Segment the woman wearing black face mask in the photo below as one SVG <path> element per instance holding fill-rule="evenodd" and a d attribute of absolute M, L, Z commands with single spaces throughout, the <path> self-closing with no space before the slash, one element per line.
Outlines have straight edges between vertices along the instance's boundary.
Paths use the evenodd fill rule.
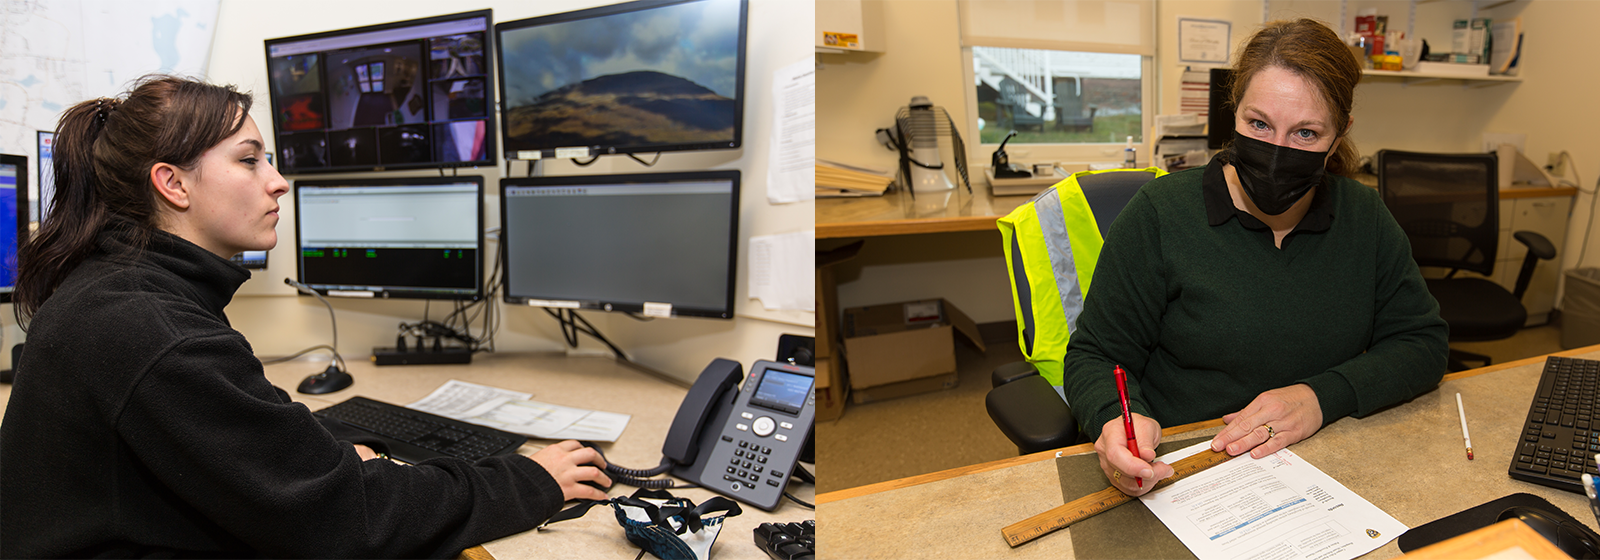
<path fill-rule="evenodd" d="M 1161 177 L 1142 188 L 1111 227 L 1065 359 L 1065 397 L 1095 446 L 1108 478 L 1127 494 L 1142 494 L 1173 472 L 1169 465 L 1152 462 L 1161 427 L 1220 418 L 1228 425 L 1212 441 L 1213 450 L 1263 457 L 1312 435 L 1323 425 L 1349 415 L 1365 415 L 1434 388 L 1446 370 L 1446 328 L 1410 254 L 1409 242 L 1374 190 L 1345 177 L 1353 171 L 1357 154 L 1349 138 L 1354 88 L 1361 78 L 1361 67 L 1333 31 L 1312 19 L 1269 23 L 1242 47 L 1234 68 L 1235 135 L 1231 145 L 1206 167 Z M 1127 449 L 1113 365 L 1128 371 L 1128 396 L 1140 452 L 1137 457 Z"/>

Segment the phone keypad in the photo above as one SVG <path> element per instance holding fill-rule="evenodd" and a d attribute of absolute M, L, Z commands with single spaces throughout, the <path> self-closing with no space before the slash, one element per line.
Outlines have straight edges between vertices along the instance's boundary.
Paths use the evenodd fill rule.
<path fill-rule="evenodd" d="M 758 445 L 742 439 L 737 441 L 738 449 L 734 450 L 734 455 L 725 469 L 724 480 L 730 482 L 735 490 L 740 487 L 747 489 L 754 489 L 757 482 L 762 482 L 765 466 L 772 452 L 772 448 Z M 778 487 L 783 479 L 784 472 L 771 470 L 764 473 L 770 477 L 764 482 L 769 486 Z"/>

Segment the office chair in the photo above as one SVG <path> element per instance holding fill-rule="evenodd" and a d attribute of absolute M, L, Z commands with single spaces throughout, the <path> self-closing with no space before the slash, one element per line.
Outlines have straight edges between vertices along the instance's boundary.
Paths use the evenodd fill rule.
<path fill-rule="evenodd" d="M 1493 154 L 1438 154 L 1380 150 L 1373 159 L 1383 202 L 1410 239 L 1414 261 L 1421 267 L 1441 267 L 1451 269 L 1443 278 L 1425 280 L 1427 288 L 1439 303 L 1441 317 L 1448 323 L 1450 341 L 1498 340 L 1511 337 L 1526 323 L 1527 313 L 1521 302 L 1538 260 L 1554 259 L 1557 251 L 1547 238 L 1533 231 L 1518 231 L 1511 236 L 1528 248 L 1512 290 L 1480 277 L 1455 278 L 1457 271 L 1465 270 L 1484 276 L 1492 275 L 1499 239 L 1497 155 Z M 1452 371 L 1464 371 L 1468 360 L 1490 364 L 1489 356 L 1453 349 L 1449 350 L 1449 366 Z"/>
<path fill-rule="evenodd" d="M 1112 222 L 1143 184 L 1165 173 L 1157 168 L 1080 172 L 1058 183 L 999 221 L 1018 316 L 1019 340 L 1027 361 L 1002 365 L 992 372 L 992 388 L 986 397 L 987 412 L 1000 430 L 1025 454 L 1068 446 L 1081 442 L 1080 431 L 1060 388 L 1065 348 L 1082 306 L 1084 292 L 1078 286 L 1087 286 L 1105 236 Z M 1082 213 L 1085 204 L 1096 226 L 1089 229 Z"/>

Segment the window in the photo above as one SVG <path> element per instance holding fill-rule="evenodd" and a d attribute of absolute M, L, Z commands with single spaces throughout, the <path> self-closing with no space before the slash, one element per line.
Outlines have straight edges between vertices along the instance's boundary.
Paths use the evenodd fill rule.
<path fill-rule="evenodd" d="M 1137 142 L 1142 142 L 1144 105 L 1143 84 L 1143 58 L 1139 55 L 973 46 L 971 52 L 977 108 L 975 128 L 982 144 L 998 144 L 1014 129 L 1018 134 L 1007 144 L 1061 144 L 1120 143 L 1130 136 Z"/>
<path fill-rule="evenodd" d="M 968 143 L 969 159 L 984 162 L 1012 129 L 1019 133 L 1006 145 L 1015 162 L 1121 162 L 1123 142 L 1130 136 L 1141 144 L 1155 112 L 1155 4 L 1153 0 L 958 0 L 963 52 L 972 89 L 966 102 L 968 122 L 962 124 L 964 137 L 977 139 Z"/>

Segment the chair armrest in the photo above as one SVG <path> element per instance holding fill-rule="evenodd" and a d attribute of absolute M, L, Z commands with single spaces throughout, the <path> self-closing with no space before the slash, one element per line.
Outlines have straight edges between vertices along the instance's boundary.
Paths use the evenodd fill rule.
<path fill-rule="evenodd" d="M 1005 364 L 998 367 L 992 372 L 992 387 L 999 387 L 1002 385 L 1016 381 L 1029 376 L 1038 375 L 1038 370 L 1032 363 L 1025 361 L 1018 361 Z"/>
<path fill-rule="evenodd" d="M 1534 255 L 1541 260 L 1548 260 L 1553 259 L 1556 255 L 1556 250 L 1552 243 L 1544 236 L 1536 232 L 1530 231 L 1517 231 L 1512 235 L 1516 240 L 1527 246 L 1529 253 Z"/>
<path fill-rule="evenodd" d="M 1026 454 L 1069 446 L 1077 443 L 1079 435 L 1077 422 L 1067 404 L 1042 376 L 1034 375 L 992 389 L 986 396 L 986 409 L 996 425 L 1018 448 L 1020 453 Z"/>
<path fill-rule="evenodd" d="M 1545 237 L 1537 232 L 1529 231 L 1517 231 L 1512 235 L 1516 240 L 1524 244 L 1528 249 L 1518 274 L 1513 294 L 1520 302 L 1525 293 L 1538 260 L 1546 260 L 1553 259 L 1556 254 L 1553 244 Z"/>

